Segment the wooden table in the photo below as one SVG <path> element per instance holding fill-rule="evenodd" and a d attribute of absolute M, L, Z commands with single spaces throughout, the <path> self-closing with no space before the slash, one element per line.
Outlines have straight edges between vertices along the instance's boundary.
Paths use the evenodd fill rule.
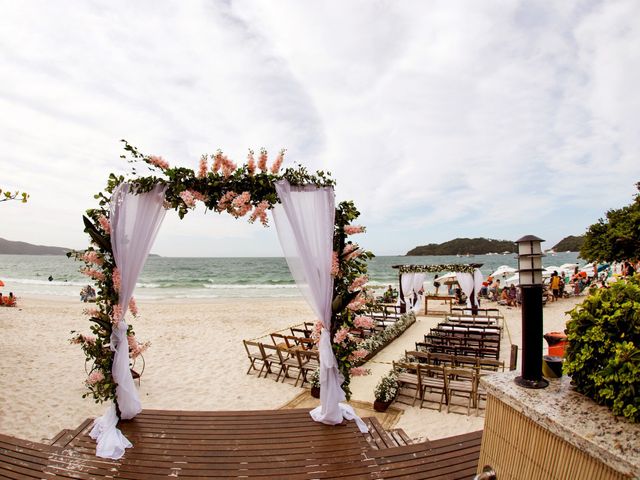
<path fill-rule="evenodd" d="M 425 308 L 424 313 L 425 315 L 440 314 L 447 314 L 451 313 L 451 309 L 456 296 L 442 295 L 425 295 Z M 443 302 L 448 303 L 448 309 L 435 309 L 429 310 L 428 305 L 430 300 L 435 301 L 439 301 Z"/>

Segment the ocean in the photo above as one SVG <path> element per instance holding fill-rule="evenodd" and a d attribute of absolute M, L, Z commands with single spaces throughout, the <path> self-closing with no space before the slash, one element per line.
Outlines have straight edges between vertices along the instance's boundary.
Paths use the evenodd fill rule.
<path fill-rule="evenodd" d="M 209 299 L 222 298 L 257 298 L 280 297 L 302 298 L 290 275 L 285 259 L 280 257 L 256 258 L 186 258 L 153 256 L 148 258 L 134 293 L 137 299 L 152 300 L 175 298 Z M 0 255 L 0 278 L 6 285 L 0 289 L 5 296 L 11 291 L 15 296 L 32 295 L 79 296 L 80 289 L 91 282 L 77 270 L 85 264 L 62 256 Z M 369 262 L 370 286 L 383 288 L 390 284 L 398 286 L 398 271 L 391 266 L 406 264 L 430 264 L 475 263 L 482 264 L 481 270 L 485 277 L 502 265 L 518 268 L 516 254 L 494 255 L 450 256 L 386 256 L 376 257 Z M 543 258 L 543 266 L 559 266 L 566 263 L 586 263 L 578 259 L 578 253 L 567 252 L 550 255 Z M 433 274 L 428 274 L 425 288 L 432 289 Z"/>

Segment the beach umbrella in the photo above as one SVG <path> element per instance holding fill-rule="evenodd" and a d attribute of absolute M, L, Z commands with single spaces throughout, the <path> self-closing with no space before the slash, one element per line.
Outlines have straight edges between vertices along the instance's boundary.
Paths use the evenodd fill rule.
<path fill-rule="evenodd" d="M 493 278 L 500 277 L 505 277 L 514 273 L 517 271 L 515 268 L 505 265 L 502 265 L 493 273 L 489 276 L 495 277 Z"/>
<path fill-rule="evenodd" d="M 1 279 L 0 281 L 0 287 L 4 287 L 5 285 L 3 281 Z"/>
<path fill-rule="evenodd" d="M 519 285 L 519 274 L 517 273 L 504 281 L 505 285 L 508 286 L 513 285 L 511 284 Z"/>

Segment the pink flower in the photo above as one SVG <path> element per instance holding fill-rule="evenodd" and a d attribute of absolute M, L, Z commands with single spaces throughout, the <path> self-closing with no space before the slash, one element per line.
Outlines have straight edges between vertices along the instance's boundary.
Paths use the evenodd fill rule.
<path fill-rule="evenodd" d="M 342 345 L 344 345 L 345 340 L 348 338 L 349 330 L 349 329 L 345 327 L 341 327 L 336 333 L 334 336 L 334 343 Z"/>
<path fill-rule="evenodd" d="M 121 306 L 119 305 L 115 305 L 112 310 L 112 316 L 111 314 L 112 322 L 112 323 L 115 329 L 118 325 L 123 316 L 123 312 Z"/>
<path fill-rule="evenodd" d="M 360 294 L 350 302 L 347 306 L 348 309 L 355 312 L 356 311 L 361 310 L 365 305 L 365 300 Z"/>
<path fill-rule="evenodd" d="M 162 157 L 158 156 L 149 156 L 148 158 L 148 162 L 155 166 L 165 170 L 169 168 L 169 166 L 168 162 L 163 159 Z"/>
<path fill-rule="evenodd" d="M 97 270 L 86 267 L 80 268 L 80 272 L 96 280 L 100 281 L 104 281 L 105 279 L 105 275 L 101 272 L 97 271 Z"/>
<path fill-rule="evenodd" d="M 88 308 L 83 310 L 83 314 L 84 314 L 91 317 L 96 317 L 100 314 L 99 310 L 95 309 L 88 309 Z"/>
<path fill-rule="evenodd" d="M 86 335 L 82 334 L 81 337 L 82 341 L 85 343 L 91 344 L 95 344 L 96 340 L 96 339 L 94 336 L 90 335 Z"/>
<path fill-rule="evenodd" d="M 230 206 L 232 201 L 238 194 L 232 191 L 229 191 L 223 195 L 218 202 L 216 209 L 216 210 L 221 212 L 222 211 L 227 210 Z"/>
<path fill-rule="evenodd" d="M 234 198 L 231 204 L 233 210 L 232 213 L 235 217 L 241 217 L 247 214 L 252 208 L 250 201 L 251 197 L 249 192 L 246 191 Z"/>
<path fill-rule="evenodd" d="M 252 176 L 254 175 L 256 167 L 253 150 L 250 149 L 247 158 L 248 159 L 247 166 L 247 170 L 249 175 Z"/>
<path fill-rule="evenodd" d="M 361 233 L 365 232 L 365 227 L 363 226 L 355 226 L 347 225 L 344 227 L 344 231 L 346 235 L 352 235 Z"/>
<path fill-rule="evenodd" d="M 332 264 L 330 274 L 334 277 L 338 277 L 340 274 L 339 261 L 337 252 L 333 251 L 335 252 L 332 252 Z"/>
<path fill-rule="evenodd" d="M 98 221 L 101 227 L 106 234 L 110 234 L 111 229 L 110 228 L 110 223 L 108 219 L 103 215 L 98 216 Z"/>
<path fill-rule="evenodd" d="M 315 344 L 319 343 L 323 327 L 323 323 L 319 320 L 314 324 L 314 328 L 311 334 L 311 338 L 313 339 Z"/>
<path fill-rule="evenodd" d="M 348 261 L 359 256 L 362 252 L 362 250 L 358 248 L 358 244 L 348 243 L 344 248 L 342 253 L 342 257 L 344 261 Z"/>
<path fill-rule="evenodd" d="M 151 344 L 151 342 L 139 343 L 134 335 L 128 335 L 127 339 L 129 347 L 130 357 L 132 358 L 136 358 L 147 350 Z"/>
<path fill-rule="evenodd" d="M 129 302 L 129 310 L 134 317 L 137 317 L 138 315 L 138 308 L 134 297 L 131 297 L 130 301 Z"/>
<path fill-rule="evenodd" d="M 369 353 L 369 351 L 365 349 L 360 349 L 352 352 L 348 359 L 351 361 L 356 361 L 364 359 Z"/>
<path fill-rule="evenodd" d="M 200 178 L 206 177 L 208 168 L 207 159 L 207 155 L 202 155 L 200 159 L 198 175 L 196 175 Z"/>
<path fill-rule="evenodd" d="M 256 206 L 249 219 L 250 224 L 256 221 L 255 220 L 259 218 L 261 222 L 264 226 L 268 226 L 268 220 L 266 211 L 270 206 L 268 201 L 263 200 Z"/>
<path fill-rule="evenodd" d="M 222 164 L 222 159 L 223 155 L 221 150 L 218 150 L 214 156 L 213 157 L 213 161 L 211 169 L 214 173 L 218 171 L 221 168 Z"/>
<path fill-rule="evenodd" d="M 363 275 L 356 278 L 349 287 L 348 290 L 349 292 L 353 292 L 357 290 L 360 290 L 362 286 L 366 284 L 368 281 L 368 276 L 364 275 Z"/>
<path fill-rule="evenodd" d="M 92 250 L 89 250 L 84 253 L 83 257 L 83 261 L 86 263 L 91 263 L 99 266 L 103 265 L 104 261 L 102 257 L 96 252 Z"/>
<path fill-rule="evenodd" d="M 194 199 L 202 202 L 205 203 L 207 202 L 209 198 L 208 196 L 203 194 L 200 192 L 194 190 L 190 190 L 191 194 L 192 194 Z"/>
<path fill-rule="evenodd" d="M 267 158 L 268 160 L 267 154 L 267 150 L 263 148 L 261 148 L 258 163 L 258 168 L 260 168 L 260 170 L 264 172 L 267 171 Z"/>
<path fill-rule="evenodd" d="M 271 169 L 271 173 L 273 174 L 277 174 L 280 169 L 283 162 L 283 160 L 284 154 L 286 150 L 282 149 L 279 153 L 274 162 Z"/>
<path fill-rule="evenodd" d="M 359 315 L 361 316 L 356 316 L 354 320 L 354 326 L 357 328 L 364 328 L 368 329 L 373 327 L 374 323 L 373 319 L 370 317 Z"/>
<path fill-rule="evenodd" d="M 350 369 L 350 372 L 351 376 L 363 376 L 368 375 L 370 374 L 370 370 L 363 367 L 354 367 Z"/>
<path fill-rule="evenodd" d="M 86 381 L 86 383 L 90 385 L 94 385 L 97 383 L 101 381 L 105 378 L 102 372 L 97 370 L 92 372 L 91 372 Z"/>
<path fill-rule="evenodd" d="M 117 267 L 113 269 L 112 276 L 113 285 L 116 292 L 119 292 L 121 287 L 121 274 L 118 268 Z"/>
<path fill-rule="evenodd" d="M 196 199 L 193 193 L 195 193 L 194 192 L 190 190 L 181 191 L 179 195 L 187 207 L 190 208 L 195 207 Z"/>

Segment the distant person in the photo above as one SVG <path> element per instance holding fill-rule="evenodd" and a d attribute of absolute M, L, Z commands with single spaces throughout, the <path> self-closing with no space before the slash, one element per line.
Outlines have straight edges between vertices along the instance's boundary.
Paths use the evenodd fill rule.
<path fill-rule="evenodd" d="M 556 270 L 552 274 L 550 281 L 550 287 L 552 294 L 552 301 L 557 301 L 559 297 L 560 287 L 560 278 Z"/>
<path fill-rule="evenodd" d="M 434 280 L 433 284 L 435 288 L 435 293 L 436 297 L 438 295 L 438 291 L 441 284 L 440 283 L 438 280 L 438 274 L 436 274 L 434 278 Z"/>
<path fill-rule="evenodd" d="M 626 267 L 625 270 L 625 276 L 630 277 L 628 276 L 633 276 L 635 273 L 635 269 L 632 263 L 628 261 L 624 263 Z"/>

